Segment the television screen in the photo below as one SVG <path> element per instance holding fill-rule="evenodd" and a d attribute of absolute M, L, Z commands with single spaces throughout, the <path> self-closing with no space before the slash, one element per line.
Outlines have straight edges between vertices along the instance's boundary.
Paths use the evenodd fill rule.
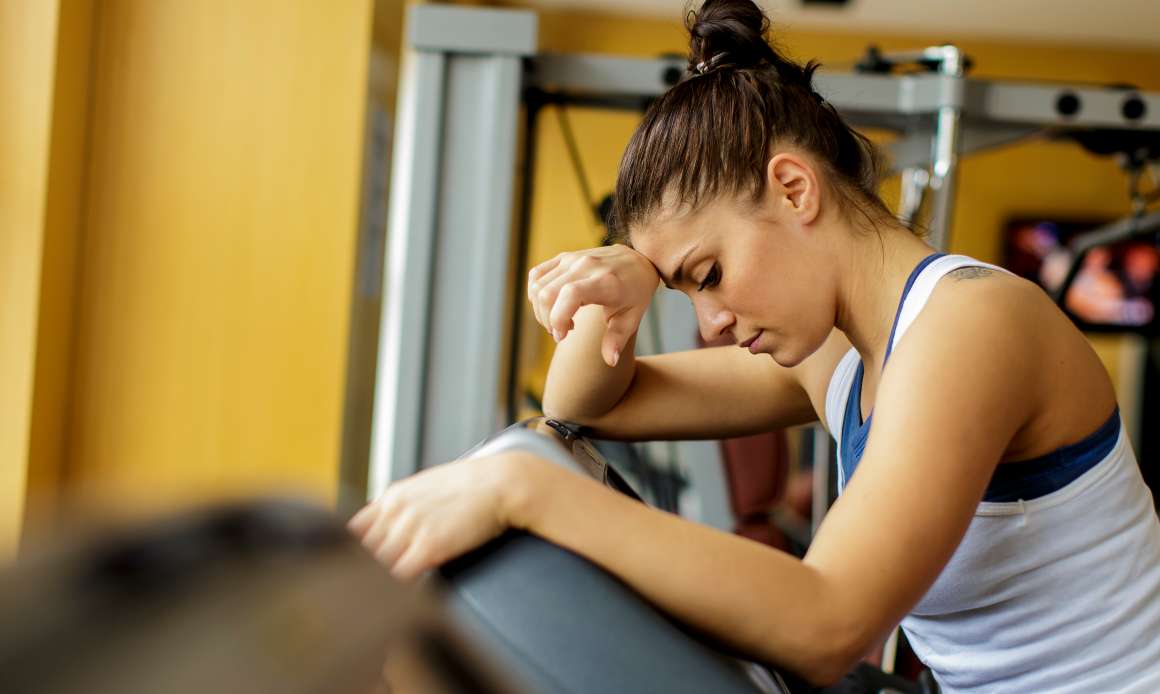
<path fill-rule="evenodd" d="M 1154 240 L 1132 240 L 1096 247 L 1086 254 L 1063 303 L 1064 309 L 1082 329 L 1096 331 L 1126 331 L 1160 335 L 1160 322 L 1156 314 L 1160 299 L 1160 248 Z M 1073 259 L 1068 244 L 1075 236 L 1100 226 L 1100 221 L 1091 222 L 1032 219 L 1017 219 L 1006 224 L 1004 262 L 1008 269 L 1039 284 L 1054 297 L 1063 283 Z"/>

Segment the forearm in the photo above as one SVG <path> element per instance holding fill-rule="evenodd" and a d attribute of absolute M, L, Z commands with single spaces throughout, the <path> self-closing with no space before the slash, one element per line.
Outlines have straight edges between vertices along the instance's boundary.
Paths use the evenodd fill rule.
<path fill-rule="evenodd" d="M 860 653 L 863 633 L 847 624 L 831 589 L 818 572 L 789 555 L 742 538 L 698 525 L 624 497 L 594 481 L 549 465 L 533 466 L 512 514 L 512 523 L 581 555 L 623 580 L 652 603 L 687 624 L 756 659 L 782 666 L 820 683 L 837 679 Z"/>
<path fill-rule="evenodd" d="M 547 376 L 543 398 L 543 408 L 546 415 L 564 420 L 581 422 L 585 419 L 597 417 L 607 412 L 624 396 L 632 381 L 635 370 L 635 359 L 633 355 L 635 336 L 627 344 L 615 367 L 608 367 L 601 355 L 601 343 L 605 330 L 602 306 L 590 305 L 580 309 L 573 318 L 574 329 L 557 346 Z"/>

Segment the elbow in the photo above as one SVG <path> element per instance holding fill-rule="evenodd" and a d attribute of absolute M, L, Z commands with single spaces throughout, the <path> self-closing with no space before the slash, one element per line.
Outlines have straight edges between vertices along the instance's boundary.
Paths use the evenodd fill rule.
<path fill-rule="evenodd" d="M 859 660 L 859 657 L 850 658 L 843 654 L 818 654 L 800 674 L 810 685 L 821 688 L 833 686 L 852 670 Z"/>
<path fill-rule="evenodd" d="M 559 396 L 551 390 L 545 389 L 541 405 L 541 410 L 546 418 L 582 426 L 592 426 L 600 417 L 604 413 L 590 413 L 579 410 L 565 399 Z"/>
<path fill-rule="evenodd" d="M 545 417 L 565 421 L 568 419 L 568 413 L 566 409 L 561 407 L 562 404 L 556 396 L 555 392 L 547 388 L 545 388 L 542 398 L 541 405 L 541 409 Z"/>
<path fill-rule="evenodd" d="M 804 678 L 812 685 L 819 687 L 826 687 L 835 684 L 848 674 L 869 651 L 874 644 L 874 640 L 865 625 L 849 622 L 832 624 L 819 629 L 811 643 L 799 673 Z"/>
<path fill-rule="evenodd" d="M 542 411 L 545 417 L 563 422 L 573 422 L 580 423 L 575 412 L 569 410 L 564 403 L 559 402 L 559 398 L 553 396 L 547 391 L 545 391 L 541 405 Z"/>
<path fill-rule="evenodd" d="M 574 421 L 575 412 L 568 405 L 568 398 L 564 397 L 559 386 L 554 386 L 550 375 L 545 385 L 541 400 L 541 409 L 545 417 L 562 421 Z"/>

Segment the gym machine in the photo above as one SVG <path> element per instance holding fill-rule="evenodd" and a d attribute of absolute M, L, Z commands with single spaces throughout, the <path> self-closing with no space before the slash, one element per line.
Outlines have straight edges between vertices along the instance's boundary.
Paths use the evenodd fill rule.
<path fill-rule="evenodd" d="M 741 659 L 724 647 L 663 614 L 623 583 L 577 555 L 515 529 L 442 567 L 434 583 L 397 585 L 330 513 L 301 503 L 272 500 L 205 509 L 125 527 L 88 530 L 0 572 L 0 689 L 16 694 L 195 692 L 408 692 L 502 694 L 522 692 L 648 692 L 746 694 L 830 694 L 890 690 L 906 694 L 933 693 L 932 681 L 914 684 L 861 665 L 834 688 L 819 690 L 770 666 Z M 633 489 L 576 430 L 539 417 L 508 428 L 468 452 L 468 457 L 515 449 L 528 451 L 640 501 Z"/>
<path fill-rule="evenodd" d="M 367 497 L 374 497 L 391 481 L 449 459 L 515 420 L 517 331 L 524 302 L 522 268 L 526 259 L 536 118 L 543 105 L 560 104 L 638 111 L 678 81 L 686 68 L 680 58 L 643 59 L 538 53 L 536 15 L 530 11 L 422 5 L 410 7 L 396 129 Z M 912 223 L 924 223 L 933 244 L 945 249 L 950 237 L 958 158 L 1035 137 L 1134 136 L 1160 133 L 1160 94 L 1087 85 L 1025 83 L 968 78 L 969 59 L 955 46 L 938 46 L 911 53 L 883 54 L 871 49 L 855 72 L 820 72 L 816 88 L 855 127 L 881 129 L 898 135 L 887 147 L 902 182 L 901 216 Z M 672 446 L 697 498 L 692 518 L 721 529 L 732 525 L 718 447 L 711 442 L 678 442 Z M 654 306 L 663 336 L 653 348 L 668 351 L 693 347 L 697 323 L 687 302 L 661 291 Z M 815 527 L 825 509 L 830 439 L 819 427 L 814 437 L 816 482 Z"/>

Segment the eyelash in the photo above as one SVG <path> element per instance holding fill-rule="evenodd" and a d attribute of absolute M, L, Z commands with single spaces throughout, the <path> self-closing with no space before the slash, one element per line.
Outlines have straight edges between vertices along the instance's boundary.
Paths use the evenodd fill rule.
<path fill-rule="evenodd" d="M 698 291 L 702 291 L 707 288 L 714 287 L 720 283 L 720 272 L 718 264 L 714 264 L 701 283 L 698 288 Z"/>

